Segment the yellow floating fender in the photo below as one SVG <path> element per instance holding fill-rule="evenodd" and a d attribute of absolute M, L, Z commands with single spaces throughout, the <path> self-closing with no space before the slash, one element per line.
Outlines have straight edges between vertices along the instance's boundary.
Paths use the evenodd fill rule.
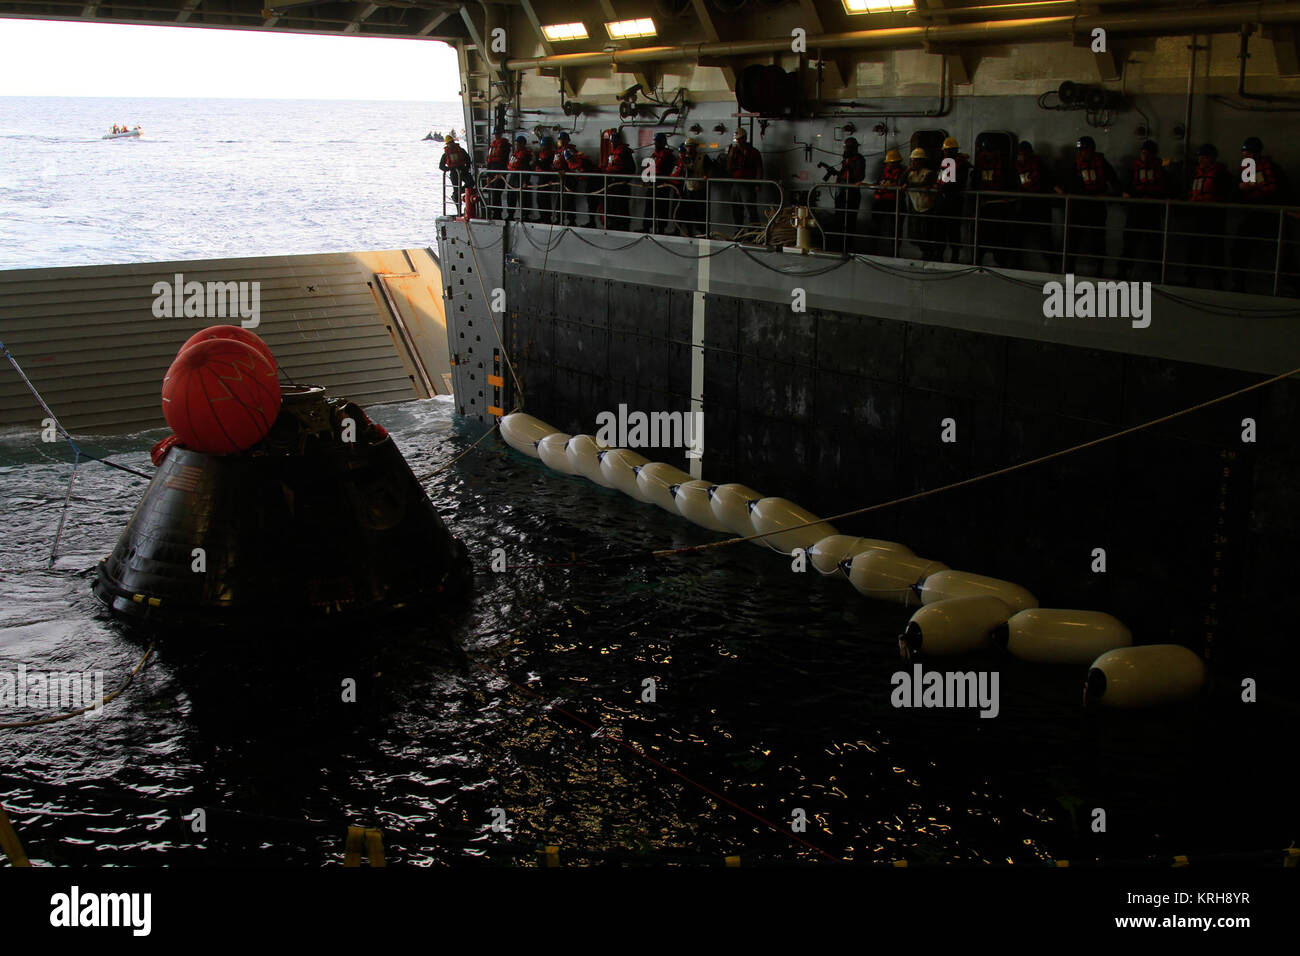
<path fill-rule="evenodd" d="M 788 499 L 777 497 L 767 497 L 755 502 L 750 509 L 750 518 L 756 533 L 770 535 L 760 541 L 769 547 L 784 554 L 790 554 L 796 548 L 806 550 L 820 539 L 836 534 L 835 528 Z M 803 527 L 808 522 L 817 522 Z"/>
<path fill-rule="evenodd" d="M 1032 608 L 1015 613 L 994 635 L 994 643 L 1001 646 L 1011 655 L 1024 660 L 1041 663 L 1088 664 L 1107 651 L 1132 645 L 1132 634 L 1121 621 L 1103 612 L 1079 610 Z"/>
<path fill-rule="evenodd" d="M 649 463 L 647 459 L 636 453 L 626 449 L 615 449 L 601 453 L 601 471 L 608 484 L 635 499 L 649 503 L 652 499 L 642 493 L 637 482 L 636 468 Z"/>
<path fill-rule="evenodd" d="M 881 539 L 873 539 L 846 535 L 834 534 L 818 540 L 807 549 L 807 554 L 816 569 L 825 576 L 842 572 L 841 565 L 849 561 L 858 554 L 873 549 L 892 551 L 903 554 L 912 554 L 911 550 L 902 544 Z"/>
<path fill-rule="evenodd" d="M 540 458 L 549 468 L 563 474 L 576 474 L 573 464 L 569 461 L 567 453 L 567 445 L 571 437 L 567 434 L 560 432 L 554 432 L 541 439 L 537 444 L 537 451 Z"/>
<path fill-rule="evenodd" d="M 591 435 L 581 434 L 572 437 L 566 445 L 566 455 L 573 469 L 573 473 L 578 474 L 603 487 L 614 487 L 605 477 L 601 469 L 600 454 L 605 450 Z"/>
<path fill-rule="evenodd" d="M 523 413 L 513 413 L 502 418 L 499 427 L 502 436 L 511 447 L 533 458 L 540 458 L 536 446 L 542 439 L 558 430 L 535 418 Z"/>
<path fill-rule="evenodd" d="M 683 482 L 676 487 L 674 495 L 675 505 L 679 514 L 699 526 L 713 531 L 730 532 L 729 528 L 714 515 L 711 505 L 711 496 L 710 489 L 714 487 L 711 482 L 699 478 Z"/>
<path fill-rule="evenodd" d="M 679 515 L 672 488 L 680 483 L 693 480 L 689 474 L 673 466 L 660 462 L 650 462 L 638 468 L 636 478 L 638 488 L 642 495 L 650 500 L 664 510 L 674 515 Z"/>
<path fill-rule="evenodd" d="M 750 514 L 752 504 L 762 499 L 763 495 L 741 484 L 729 483 L 711 487 L 711 508 L 715 517 L 734 535 L 749 536 L 756 533 Z M 753 542 L 766 547 L 762 541 Z"/>
<path fill-rule="evenodd" d="M 1010 582 L 962 571 L 945 569 L 927 577 L 921 588 L 921 603 L 928 604 L 956 597 L 989 596 L 997 597 L 1012 608 L 1013 612 L 1037 607 L 1038 603 L 1033 594 L 1023 587 Z"/>
<path fill-rule="evenodd" d="M 925 605 L 915 612 L 899 637 L 900 651 L 905 661 L 920 655 L 943 656 L 972 652 L 988 647 L 992 633 L 1012 615 L 1012 609 L 998 598 L 989 596 L 952 598 Z"/>
<path fill-rule="evenodd" d="M 846 572 L 852 585 L 861 593 L 869 597 L 915 606 L 921 603 L 918 591 L 921 582 L 935 573 L 947 569 L 945 564 L 913 555 L 881 550 L 868 550 L 854 556 L 848 563 Z"/>
<path fill-rule="evenodd" d="M 1084 697 L 1085 703 L 1121 708 L 1129 708 L 1160 705 L 1191 699 L 1201 692 L 1207 683 L 1208 672 L 1203 660 L 1195 653 L 1182 645 L 1162 644 L 1125 647 L 1107 651 L 1093 661 L 1086 680 Z"/>

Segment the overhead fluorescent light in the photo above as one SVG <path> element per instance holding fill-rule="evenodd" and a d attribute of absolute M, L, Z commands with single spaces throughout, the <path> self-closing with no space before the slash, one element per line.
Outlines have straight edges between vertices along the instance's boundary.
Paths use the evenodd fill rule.
<path fill-rule="evenodd" d="M 605 25 L 610 37 L 614 39 L 624 39 L 654 36 L 658 33 L 652 18 L 639 18 L 627 20 L 608 22 Z"/>
<path fill-rule="evenodd" d="M 589 35 L 583 22 L 543 25 L 542 31 L 545 38 L 549 41 L 558 41 L 586 39 Z"/>
<path fill-rule="evenodd" d="M 915 3 L 910 0 L 842 0 L 845 9 L 848 14 L 862 14 L 892 12 L 902 12 L 915 9 Z"/>

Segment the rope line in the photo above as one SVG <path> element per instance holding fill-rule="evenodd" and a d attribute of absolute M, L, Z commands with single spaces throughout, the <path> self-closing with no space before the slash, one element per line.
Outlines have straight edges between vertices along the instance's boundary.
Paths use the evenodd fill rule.
<path fill-rule="evenodd" d="M 487 438 L 495 434 L 495 427 L 489 427 L 487 431 L 462 452 L 448 462 L 432 471 L 417 477 L 417 481 L 422 482 L 434 477 L 458 462 L 470 453 Z M 520 410 L 516 406 L 508 415 Z"/>
<path fill-rule="evenodd" d="M 59 542 L 60 542 L 70 504 L 73 489 L 77 475 L 77 471 L 80 459 L 80 452 L 74 444 L 75 458 L 69 478 L 67 490 L 61 511 L 47 567 L 52 568 L 56 560 Z"/>
<path fill-rule="evenodd" d="M 12 723 L 0 724 L 0 730 L 19 729 L 45 725 L 69 719 L 83 714 L 94 709 L 103 707 L 117 698 L 129 688 L 137 675 L 144 667 L 154 650 L 155 645 L 151 643 L 144 654 L 119 687 L 101 700 L 98 704 L 93 704 L 73 711 L 34 720 Z"/>
<path fill-rule="evenodd" d="M 142 478 L 146 480 L 152 480 L 152 476 L 101 457 L 95 456 L 81 450 L 69 432 L 64 427 L 30 380 L 6 345 L 0 340 L 0 349 L 34 398 L 77 455 Z"/>
<path fill-rule="evenodd" d="M 552 245 L 548 245 L 547 252 L 561 244 L 566 233 L 570 233 L 589 246 L 611 252 L 621 251 L 644 239 L 673 256 L 690 260 L 709 258 L 737 248 L 760 267 L 784 276 L 815 277 L 830 273 L 851 262 L 857 262 L 883 274 L 925 281 L 948 281 L 976 274 L 988 275 L 1029 290 L 1041 291 L 1043 284 L 1018 278 L 993 267 L 978 264 L 955 270 L 940 270 L 889 266 L 859 253 L 840 257 L 823 268 L 804 272 L 792 272 L 770 265 L 754 253 L 760 250 L 735 241 L 713 240 L 724 243 L 713 251 L 700 255 L 682 253 L 663 243 L 656 236 L 646 233 L 632 243 L 616 248 L 601 245 L 586 238 L 570 227 L 564 226 Z M 1152 294 L 1209 315 L 1228 316 L 1244 315 L 1262 318 L 1280 318 L 1296 315 L 1300 308 L 1245 309 L 1234 307 L 1223 307 L 1196 301 L 1153 284 Z M 523 230 L 526 240 L 540 252 L 544 248 L 532 240 L 528 230 Z"/>
<path fill-rule="evenodd" d="M 1300 367 L 1201 403 L 1095 439 L 1022 462 L 947 484 L 865 507 L 810 521 L 771 532 L 743 537 L 737 537 L 684 548 L 653 551 L 655 558 L 704 550 L 731 544 L 762 539 L 772 535 L 862 515 L 918 500 L 1038 465 L 1077 452 L 1156 426 L 1276 383 L 1300 373 Z"/>
<path fill-rule="evenodd" d="M 1041 464 L 1142 431 L 1264 388 L 1300 374 L 1299 367 L 1231 392 L 1095 439 L 984 473 L 894 499 L 801 523 L 770 532 L 726 539 L 680 548 L 630 552 L 592 560 L 511 565 L 510 569 L 594 566 L 592 565 L 667 557 L 703 551 L 738 543 L 761 540 L 774 535 L 879 511 L 954 490 Z"/>

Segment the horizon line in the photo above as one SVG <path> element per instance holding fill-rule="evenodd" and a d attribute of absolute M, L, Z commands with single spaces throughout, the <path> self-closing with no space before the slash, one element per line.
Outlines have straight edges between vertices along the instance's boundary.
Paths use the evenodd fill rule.
<path fill-rule="evenodd" d="M 460 98 L 447 100 L 402 98 L 389 99 L 368 97 L 312 97 L 290 96 L 228 96 L 182 95 L 178 96 L 127 94 L 14 94 L 0 94 L 0 99 L 19 98 L 100 98 L 104 99 L 125 98 L 148 99 L 203 100 L 288 100 L 306 102 L 401 102 L 424 103 L 449 103 L 460 106 Z"/>

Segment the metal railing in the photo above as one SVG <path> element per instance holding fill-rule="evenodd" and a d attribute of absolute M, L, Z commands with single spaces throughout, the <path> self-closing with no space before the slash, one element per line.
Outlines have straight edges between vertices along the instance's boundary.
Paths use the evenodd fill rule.
<path fill-rule="evenodd" d="M 996 266 L 1193 286 L 1206 286 L 1243 292 L 1300 297 L 1300 207 L 975 190 L 945 200 L 937 190 L 924 191 L 935 203 L 923 212 L 903 188 L 869 186 L 849 186 L 827 183 L 809 189 L 808 205 L 815 216 L 828 251 L 980 265 L 990 256 Z M 893 202 L 872 199 L 877 190 L 901 195 Z"/>
<path fill-rule="evenodd" d="M 722 237 L 762 243 L 785 202 L 785 191 L 776 180 L 711 177 L 695 180 L 664 177 L 648 180 L 639 175 L 580 172 L 478 170 L 474 180 L 485 218 L 495 220 L 518 220 L 591 227 L 603 230 Z M 460 196 L 447 193 L 451 181 L 444 175 L 443 202 L 444 216 L 451 207 L 460 215 Z M 699 188 L 691 189 L 687 183 L 699 183 Z"/>
<path fill-rule="evenodd" d="M 990 259 L 998 267 L 1219 289 L 1300 298 L 1300 207 L 967 189 L 948 200 L 935 190 L 925 190 L 936 202 L 923 212 L 903 188 L 825 183 L 812 186 L 803 201 L 813 213 L 826 251 L 980 265 Z M 786 206 L 786 191 L 778 181 L 706 177 L 701 189 L 689 190 L 681 179 L 583 172 L 480 170 L 460 181 L 476 183 L 484 218 L 587 226 L 603 230 L 718 237 L 765 244 L 771 241 L 778 215 Z M 461 187 L 443 174 L 443 215 L 460 214 Z M 901 195 L 895 203 L 873 199 L 877 190 Z"/>

